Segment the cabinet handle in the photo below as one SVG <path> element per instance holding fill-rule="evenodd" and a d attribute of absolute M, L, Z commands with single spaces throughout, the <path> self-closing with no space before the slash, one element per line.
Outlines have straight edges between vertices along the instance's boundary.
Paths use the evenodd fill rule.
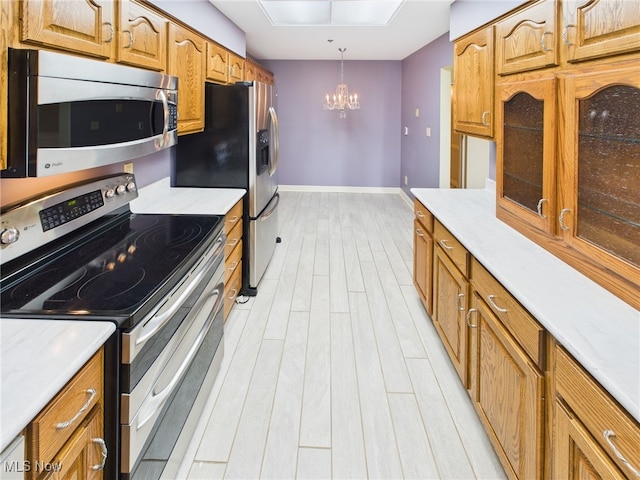
<path fill-rule="evenodd" d="M 563 30 L 562 36 L 564 44 L 568 46 L 574 45 L 572 41 L 571 43 L 568 39 L 568 29 L 571 28 L 575 28 L 575 25 L 573 24 L 567 24 Z"/>
<path fill-rule="evenodd" d="M 492 307 L 493 307 L 497 310 L 502 313 L 506 313 L 510 310 L 499 307 L 495 302 L 495 295 L 488 295 L 487 298 Z"/>
<path fill-rule="evenodd" d="M 227 245 L 232 247 L 238 244 L 240 240 L 241 239 L 237 237 L 232 239 L 231 239 Z"/>
<path fill-rule="evenodd" d="M 465 297 L 465 293 L 461 293 L 457 295 L 456 300 L 456 306 L 459 312 L 460 311 L 465 311 L 465 307 L 461 305 L 460 300 L 464 298 Z"/>
<path fill-rule="evenodd" d="M 468 310 L 466 317 L 467 325 L 471 328 L 477 328 L 477 324 L 475 325 L 471 324 L 471 314 L 478 311 L 476 310 L 478 309 L 472 308 Z"/>
<path fill-rule="evenodd" d="M 239 262 L 237 261 L 235 261 L 226 268 L 230 271 L 236 270 L 235 269 Z"/>
<path fill-rule="evenodd" d="M 543 204 L 547 202 L 548 200 L 543 198 L 539 200 L 537 204 L 537 213 L 540 218 L 546 219 L 547 217 L 546 215 L 542 213 L 542 210 Z"/>
<path fill-rule="evenodd" d="M 105 440 L 102 438 L 92 438 L 92 442 L 97 445 L 101 448 L 101 452 L 102 460 L 100 464 L 96 464 L 91 467 L 93 471 L 99 471 L 104 469 L 108 455 L 108 451 Z"/>
<path fill-rule="evenodd" d="M 484 111 L 482 114 L 481 121 L 482 125 L 487 127 L 490 126 L 489 123 L 486 122 L 486 118 L 489 114 L 491 112 L 487 111 Z"/>
<path fill-rule="evenodd" d="M 426 216 L 420 211 L 422 210 L 416 210 L 415 215 L 420 218 L 424 218 Z"/>
<path fill-rule="evenodd" d="M 559 218 L 559 223 L 562 230 L 567 231 L 571 229 L 565 225 L 564 222 L 564 216 L 571 211 L 571 209 L 565 208 L 563 208 L 560 213 Z"/>
<path fill-rule="evenodd" d="M 104 40 L 105 43 L 110 43 L 113 41 L 114 33 L 114 29 L 112 23 L 108 22 L 106 22 L 102 24 L 104 25 L 102 26 L 108 26 L 110 31 L 110 36 L 109 38 Z"/>
<path fill-rule="evenodd" d="M 56 424 L 56 429 L 64 429 L 68 427 L 74 423 L 88 408 L 97 394 L 96 389 L 90 388 L 84 392 L 90 396 L 87 401 L 80 409 L 73 418 L 67 421 Z"/>
<path fill-rule="evenodd" d="M 237 289 L 231 289 L 229 292 L 229 296 L 226 298 L 229 300 L 233 300 L 236 295 L 237 295 L 238 291 Z"/>
<path fill-rule="evenodd" d="M 613 451 L 616 456 L 635 476 L 640 478 L 640 470 L 633 467 L 630 463 L 622 454 L 618 449 L 614 443 L 612 438 L 616 436 L 615 432 L 610 429 L 603 431 L 603 435 L 607 443 Z"/>
<path fill-rule="evenodd" d="M 129 41 L 128 45 L 127 45 L 122 48 L 128 49 L 132 47 L 134 39 L 133 36 L 132 32 L 128 30 L 126 30 L 122 32 L 125 33 L 127 33 L 129 36 Z"/>
<path fill-rule="evenodd" d="M 233 224 L 237 222 L 239 218 L 238 216 L 233 216 L 228 219 L 229 223 L 232 223 Z"/>
<path fill-rule="evenodd" d="M 421 237 L 424 237 L 424 235 L 419 228 L 416 228 L 416 234 Z"/>
<path fill-rule="evenodd" d="M 541 38 L 541 42 L 540 42 L 542 50 L 546 52 L 551 51 L 552 51 L 552 48 L 549 48 L 546 46 L 545 39 L 547 35 L 553 35 L 553 33 L 551 32 L 544 32 Z"/>
<path fill-rule="evenodd" d="M 440 239 L 440 243 L 442 247 L 448 250 L 452 250 L 455 248 L 447 245 L 446 244 L 447 240 L 446 239 L 442 239 L 441 241 Z"/>

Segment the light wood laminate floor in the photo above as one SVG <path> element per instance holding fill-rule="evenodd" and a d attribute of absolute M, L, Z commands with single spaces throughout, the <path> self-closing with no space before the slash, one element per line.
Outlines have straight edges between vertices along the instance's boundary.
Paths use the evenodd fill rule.
<path fill-rule="evenodd" d="M 398 194 L 281 192 L 279 216 L 281 239 L 255 297 L 235 306 L 225 325 L 225 358 L 180 475 L 191 480 L 279 478 L 390 479 L 495 479 L 506 478 L 468 398 L 416 293 L 412 281 L 412 208 L 406 198 Z"/>

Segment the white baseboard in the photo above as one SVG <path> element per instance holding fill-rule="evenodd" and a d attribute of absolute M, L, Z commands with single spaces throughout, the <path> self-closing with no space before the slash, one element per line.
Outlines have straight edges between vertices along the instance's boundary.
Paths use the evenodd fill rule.
<path fill-rule="evenodd" d="M 318 192 L 341 193 L 369 193 L 373 194 L 382 193 L 404 193 L 402 189 L 398 187 L 369 187 L 347 186 L 323 186 L 301 185 L 279 185 L 278 188 L 281 191 L 304 192 Z"/>

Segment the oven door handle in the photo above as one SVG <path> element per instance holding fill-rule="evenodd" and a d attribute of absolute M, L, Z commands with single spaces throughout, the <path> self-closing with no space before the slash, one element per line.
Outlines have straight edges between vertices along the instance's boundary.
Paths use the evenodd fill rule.
<path fill-rule="evenodd" d="M 180 366 L 169 383 L 158 393 L 152 390 L 151 396 L 149 398 L 141 408 L 138 418 L 136 429 L 140 430 L 163 407 L 165 402 L 179 382 L 198 351 L 214 321 L 224 299 L 224 284 L 220 283 L 209 295 L 209 297 L 217 296 L 217 298 L 208 319 L 202 327 L 199 333 Z M 206 299 L 201 303 L 204 305 Z M 148 411 L 144 412 L 145 408 Z"/>
<path fill-rule="evenodd" d="M 226 237 L 223 233 L 215 242 L 216 247 L 213 247 L 214 253 L 203 268 L 195 275 L 188 286 L 179 296 L 165 312 L 153 316 L 143 327 L 143 331 L 149 328 L 150 330 L 140 335 L 135 341 L 136 347 L 144 343 L 156 334 L 169 320 L 178 310 L 199 284 L 204 275 L 209 271 L 212 266 L 218 259 L 218 254 L 223 247 L 226 241 Z"/>

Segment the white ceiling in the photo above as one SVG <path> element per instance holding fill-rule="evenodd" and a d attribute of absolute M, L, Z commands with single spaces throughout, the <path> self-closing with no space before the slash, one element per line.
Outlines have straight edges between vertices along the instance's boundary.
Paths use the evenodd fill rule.
<path fill-rule="evenodd" d="M 208 0 L 234 23 L 246 33 L 246 48 L 248 55 L 260 59 L 325 60 L 341 58 L 338 48 L 346 48 L 345 60 L 402 60 L 449 30 L 449 8 L 453 0 L 405 0 L 393 16 L 389 24 L 380 26 L 344 25 L 315 25 L 291 26 L 273 25 L 268 15 L 257 0 Z M 300 6 L 301 0 L 285 0 L 291 3 L 293 13 L 294 6 Z M 363 17 L 355 14 L 353 23 L 359 23 Z M 387 3 L 391 0 L 375 0 L 375 3 Z M 329 0 L 312 0 L 319 3 Z M 347 0 L 330 0 L 337 3 Z M 350 1 L 352 5 L 358 2 Z"/>

